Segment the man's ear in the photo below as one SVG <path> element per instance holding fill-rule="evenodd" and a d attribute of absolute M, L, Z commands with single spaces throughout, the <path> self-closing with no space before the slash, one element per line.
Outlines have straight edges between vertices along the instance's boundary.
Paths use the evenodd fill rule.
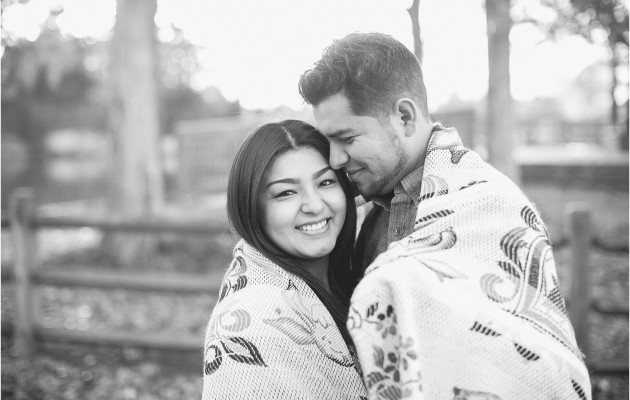
<path fill-rule="evenodd" d="M 396 101 L 394 111 L 396 115 L 396 119 L 402 124 L 406 136 L 409 137 L 413 136 L 415 134 L 418 123 L 419 114 L 419 110 L 414 101 L 408 98 L 401 98 Z"/>

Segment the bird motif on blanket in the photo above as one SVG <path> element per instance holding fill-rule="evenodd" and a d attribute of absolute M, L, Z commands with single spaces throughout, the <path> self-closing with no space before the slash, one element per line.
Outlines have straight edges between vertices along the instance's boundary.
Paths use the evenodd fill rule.
<path fill-rule="evenodd" d="M 387 251 L 379 255 L 366 271 L 366 275 L 372 272 L 381 266 L 392 262 L 398 259 L 406 257 L 414 259 L 424 266 L 436 273 L 441 283 L 446 278 L 450 279 L 459 278 L 466 278 L 463 274 L 453 267 L 453 263 L 447 262 L 445 257 L 441 255 L 437 256 L 441 250 L 447 250 L 455 246 L 457 239 L 457 235 L 451 226 L 442 231 L 433 233 L 426 233 L 424 229 L 419 229 L 401 240 L 396 242 L 391 243 Z M 430 225 L 436 221 L 429 221 L 424 224 L 419 224 L 420 228 Z"/>
<path fill-rule="evenodd" d="M 313 302 L 309 309 L 304 305 L 302 297 L 297 290 L 284 290 L 281 295 L 285 303 L 289 305 L 292 311 L 298 317 L 282 316 L 271 319 L 264 319 L 263 322 L 279 330 L 299 345 L 315 345 L 324 356 L 342 366 L 353 366 L 354 363 L 332 317 L 322 304 Z M 283 310 L 278 310 L 281 315 Z"/>

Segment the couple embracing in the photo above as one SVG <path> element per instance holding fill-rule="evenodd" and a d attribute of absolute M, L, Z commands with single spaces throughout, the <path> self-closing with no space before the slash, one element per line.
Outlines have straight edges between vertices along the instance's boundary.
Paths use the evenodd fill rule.
<path fill-rule="evenodd" d="M 239 238 L 208 325 L 205 343 L 203 399 L 537 399 L 590 399 L 589 378 L 560 294 L 549 237 L 537 210 L 512 182 L 463 145 L 455 129 L 431 122 L 421 67 L 411 51 L 386 34 L 352 34 L 331 44 L 317 63 L 300 78 L 299 89 L 306 102 L 312 105 L 317 128 L 301 121 L 287 120 L 258 127 L 243 143 L 234 160 L 229 178 L 227 207 L 230 223 Z M 357 204 L 364 216 L 358 232 Z"/>

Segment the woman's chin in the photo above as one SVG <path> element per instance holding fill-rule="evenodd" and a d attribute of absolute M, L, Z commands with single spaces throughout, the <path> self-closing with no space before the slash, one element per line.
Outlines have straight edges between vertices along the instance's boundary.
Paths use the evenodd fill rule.
<path fill-rule="evenodd" d="M 314 241 L 311 243 L 305 243 L 303 247 L 300 250 L 301 258 L 308 259 L 319 259 L 328 256 L 332 251 L 334 249 L 335 243 L 334 241 L 321 241 L 325 243 L 318 243 Z"/>
<path fill-rule="evenodd" d="M 329 256 L 332 251 L 334 247 L 334 246 L 331 247 L 327 246 L 326 247 L 317 249 L 307 249 L 303 253 L 305 259 L 309 259 L 313 260 L 318 259 Z"/>

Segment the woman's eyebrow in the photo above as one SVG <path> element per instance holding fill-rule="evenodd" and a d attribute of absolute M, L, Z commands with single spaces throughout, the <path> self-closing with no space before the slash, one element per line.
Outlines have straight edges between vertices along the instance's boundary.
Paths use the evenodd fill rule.
<path fill-rule="evenodd" d="M 314 179 L 316 179 L 318 178 L 329 170 L 332 170 L 330 166 L 326 166 L 328 167 L 325 167 L 319 171 L 317 172 L 313 175 Z"/>
<path fill-rule="evenodd" d="M 278 180 L 268 183 L 266 187 L 267 188 L 275 184 L 285 183 L 292 184 L 296 184 L 300 181 L 298 179 L 290 178 L 286 178 Z"/>
<path fill-rule="evenodd" d="M 267 184 L 266 189 L 275 184 L 285 183 L 288 184 L 297 184 L 299 183 L 299 179 L 293 178 L 283 178 L 285 179 L 281 179 L 273 181 Z M 313 179 L 317 179 L 318 178 L 328 171 L 333 169 L 329 166 L 327 166 L 313 174 Z"/>

